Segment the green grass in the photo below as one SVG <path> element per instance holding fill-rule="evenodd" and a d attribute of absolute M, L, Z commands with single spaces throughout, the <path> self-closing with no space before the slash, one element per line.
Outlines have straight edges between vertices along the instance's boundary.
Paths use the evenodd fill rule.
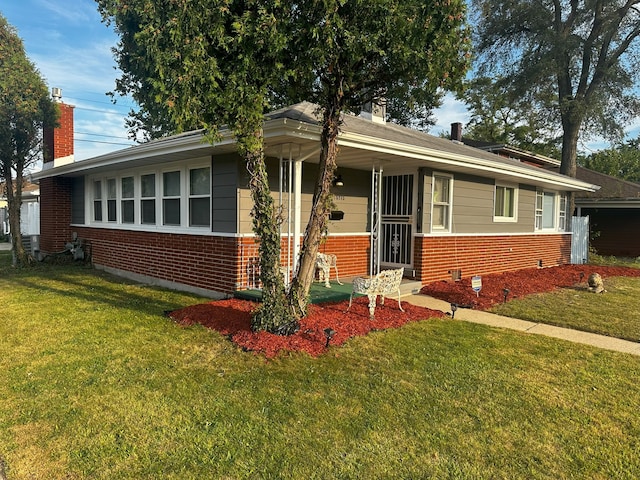
<path fill-rule="evenodd" d="M 640 474 L 639 358 L 546 338 L 448 320 L 429 320 L 355 339 L 317 359 L 301 354 L 284 355 L 272 361 L 238 350 L 225 337 L 201 327 L 181 328 L 162 316 L 162 312 L 204 300 L 195 296 L 137 285 L 78 266 L 47 266 L 15 271 L 7 267 L 8 257 L 0 254 L 0 454 L 7 462 L 9 479 L 248 479 L 386 479 L 639 478 Z"/>
<path fill-rule="evenodd" d="M 640 341 L 640 278 L 616 277 L 605 280 L 606 293 L 596 294 L 580 288 L 559 290 L 550 293 L 536 294 L 502 304 L 490 311 L 507 316 L 602 334 L 634 341 Z"/>

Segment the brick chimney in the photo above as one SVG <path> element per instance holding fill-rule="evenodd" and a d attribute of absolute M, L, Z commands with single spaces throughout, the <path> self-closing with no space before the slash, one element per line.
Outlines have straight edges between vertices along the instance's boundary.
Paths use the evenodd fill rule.
<path fill-rule="evenodd" d="M 55 103 L 57 103 L 60 111 L 59 127 L 55 128 L 45 128 L 43 133 L 44 141 L 44 161 L 43 168 L 45 169 L 60 166 L 74 162 L 74 106 L 62 103 L 61 89 L 57 88 L 52 88 L 52 96 Z"/>
<path fill-rule="evenodd" d="M 462 142 L 462 123 L 458 122 L 456 122 L 451 124 L 451 130 L 450 139 L 453 141 L 458 142 Z"/>

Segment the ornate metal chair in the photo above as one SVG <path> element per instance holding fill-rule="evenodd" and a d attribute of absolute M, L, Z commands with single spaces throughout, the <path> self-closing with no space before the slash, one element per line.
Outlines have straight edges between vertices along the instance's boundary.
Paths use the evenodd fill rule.
<path fill-rule="evenodd" d="M 325 281 L 325 288 L 332 288 L 329 282 L 330 278 L 330 269 L 333 267 L 335 270 L 336 280 L 339 285 L 343 285 L 339 280 L 337 264 L 337 259 L 336 255 L 332 254 L 328 254 L 318 253 L 316 257 L 316 268 L 319 269 L 319 278 L 320 282 Z"/>
<path fill-rule="evenodd" d="M 364 294 L 368 296 L 369 301 L 368 305 L 371 319 L 374 318 L 377 296 L 381 296 L 381 304 L 384 305 L 384 296 L 390 294 L 397 293 L 398 299 L 398 303 L 400 310 L 404 312 L 400 299 L 400 286 L 403 276 L 404 268 L 392 270 L 384 270 L 372 277 L 355 277 L 352 284 L 352 292 L 350 296 L 349 306 L 347 312 L 350 308 L 352 303 L 353 294 Z"/>

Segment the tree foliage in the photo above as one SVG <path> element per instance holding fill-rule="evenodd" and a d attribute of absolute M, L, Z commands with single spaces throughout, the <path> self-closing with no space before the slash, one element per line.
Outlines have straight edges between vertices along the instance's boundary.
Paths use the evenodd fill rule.
<path fill-rule="evenodd" d="M 150 128 L 153 135 L 204 127 L 212 135 L 224 123 L 232 128 L 251 173 L 254 228 L 261 241 L 261 268 L 274 278 L 263 277 L 263 298 L 272 297 L 274 301 L 262 311 L 277 312 L 283 295 L 278 276 L 279 245 L 273 201 L 268 194 L 261 130 L 262 112 L 270 103 L 282 105 L 307 100 L 318 104 L 322 126 L 320 164 L 311 213 L 303 242 L 299 266 L 289 291 L 289 302 L 281 302 L 295 318 L 305 315 L 318 245 L 326 226 L 331 184 L 336 166 L 337 144 L 341 114 L 347 111 L 359 112 L 362 105 L 377 99 L 390 98 L 391 111 L 420 112 L 427 118 L 443 87 L 458 87 L 468 63 L 468 45 L 463 0 L 428 1 L 368 0 L 277 1 L 271 2 L 223 0 L 213 1 L 165 0 L 159 3 L 145 0 L 98 0 L 103 16 L 114 22 L 122 40 L 114 53 L 123 72 L 116 89 L 132 96 L 141 107 L 141 112 L 132 120 L 135 126 Z M 255 321 L 254 327 L 282 333 L 282 329 L 264 318 Z"/>
<path fill-rule="evenodd" d="M 595 152 L 584 158 L 580 163 L 586 168 L 632 182 L 640 183 L 640 137 L 620 143 L 607 149 Z"/>
<path fill-rule="evenodd" d="M 359 110 L 369 102 L 389 100 L 393 110 L 409 112 L 430 112 L 442 88 L 458 88 L 468 64 L 468 46 L 464 3 L 460 1 L 375 0 L 363 1 L 325 0 L 307 2 L 296 2 L 291 19 L 290 51 L 297 52 L 297 76 L 289 87 L 288 98 L 306 99 L 318 104 L 322 113 L 322 132 L 319 175 L 316 180 L 311 213 L 305 232 L 297 274 L 291 284 L 290 299 L 292 307 L 302 316 L 306 310 L 305 298 L 314 275 L 314 261 L 327 220 L 331 184 L 337 163 L 337 142 L 342 112 Z"/>
<path fill-rule="evenodd" d="M 203 128 L 210 143 L 218 140 L 221 126 L 227 126 L 236 137 L 240 154 L 245 158 L 250 178 L 249 184 L 253 201 L 252 215 L 254 231 L 259 239 L 263 301 L 260 309 L 253 317 L 253 329 L 283 334 L 290 333 L 297 328 L 297 321 L 286 307 L 285 288 L 280 269 L 280 244 L 277 210 L 271 195 L 266 174 L 262 133 L 263 113 L 267 100 L 268 86 L 287 76 L 282 60 L 286 37 L 277 19 L 288 16 L 278 2 L 210 0 L 167 0 L 163 1 L 137 0 L 97 0 L 102 14 L 108 22 L 113 22 L 121 40 L 115 50 L 116 59 L 123 74 L 117 84 L 118 92 L 132 95 L 144 113 L 133 119 L 141 125 L 154 127 L 152 135 Z"/>
<path fill-rule="evenodd" d="M 611 137 L 619 137 L 627 121 L 640 112 L 636 89 L 640 64 L 639 46 L 640 24 L 639 0 L 548 0 L 533 2 L 526 0 L 481 0 L 473 3 L 477 33 L 478 68 L 481 74 L 499 74 L 515 97 L 523 93 L 533 93 L 550 112 L 558 118 L 563 132 L 561 173 L 575 177 L 578 139 L 581 134 L 599 133 Z"/>
<path fill-rule="evenodd" d="M 458 95 L 458 99 L 466 103 L 471 116 L 469 122 L 465 127 L 464 136 L 477 140 L 511 145 L 519 148 L 554 157 L 560 157 L 560 147 L 561 135 L 559 131 L 557 119 L 549 114 L 539 103 L 534 96 L 529 94 L 514 96 L 507 86 L 502 82 L 500 78 L 494 79 L 487 77 L 476 77 L 466 83 L 464 93 Z"/>
<path fill-rule="evenodd" d="M 32 62 L 27 58 L 22 41 L 13 27 L 0 14 L 0 178 L 4 183 L 7 201 L 14 258 L 14 266 L 28 264 L 28 256 L 23 247 L 20 226 L 20 210 L 22 202 L 23 177 L 26 170 L 42 157 L 42 126 L 55 126 L 58 114 L 57 109 L 49 97 L 47 86 Z"/>

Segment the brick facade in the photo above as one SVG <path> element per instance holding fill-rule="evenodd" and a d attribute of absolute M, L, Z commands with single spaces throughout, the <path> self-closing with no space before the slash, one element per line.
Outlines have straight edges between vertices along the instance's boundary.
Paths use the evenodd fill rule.
<path fill-rule="evenodd" d="M 74 139 L 73 128 L 74 130 L 73 106 L 62 103 L 57 103 L 60 110 L 59 127 L 54 129 L 46 128 L 43 133 L 44 139 L 44 163 L 51 162 L 55 159 L 74 156 Z"/>
<path fill-rule="evenodd" d="M 72 179 L 63 177 L 48 177 L 40 180 L 40 248 L 43 253 L 52 253 L 64 250 L 66 243 L 72 240 L 71 217 L 71 205 Z"/>
<path fill-rule="evenodd" d="M 414 267 L 416 271 L 416 278 L 423 283 L 451 279 L 453 270 L 461 270 L 462 277 L 469 277 L 473 275 L 484 275 L 540 266 L 552 266 L 570 263 L 571 251 L 571 234 L 532 234 L 531 235 L 477 236 L 416 237 L 414 253 Z"/>
<path fill-rule="evenodd" d="M 71 226 L 71 179 L 62 177 L 41 179 L 41 251 L 45 254 L 62 251 L 75 233 L 87 243 L 92 262 L 97 266 L 176 284 L 229 295 L 236 290 L 259 286 L 258 246 L 252 237 L 194 235 Z M 482 275 L 538 266 L 552 266 L 570 262 L 571 234 L 532 234 L 532 235 L 415 237 L 414 266 L 415 278 L 423 283 L 452 279 L 452 270 L 461 270 L 461 276 Z M 320 246 L 319 252 L 337 254 L 340 276 L 345 278 L 369 273 L 370 239 L 368 235 L 328 236 Z M 282 251 L 282 264 L 286 265 L 287 243 L 283 238 Z"/>

